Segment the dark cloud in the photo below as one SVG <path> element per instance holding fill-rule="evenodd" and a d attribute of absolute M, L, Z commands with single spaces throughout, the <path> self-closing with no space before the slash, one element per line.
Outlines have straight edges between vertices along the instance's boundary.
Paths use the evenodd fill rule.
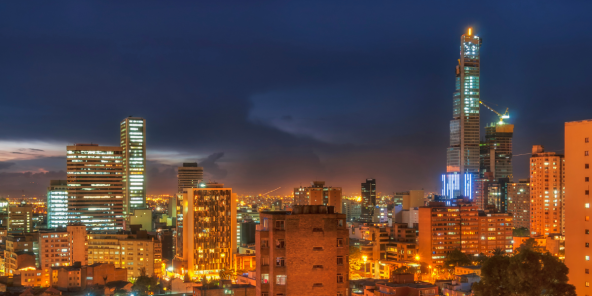
<path fill-rule="evenodd" d="M 0 108 L 4 111 L 0 119 L 0 137 L 5 140 L 48 140 L 72 143 L 92 142 L 104 145 L 119 145 L 119 120 L 129 115 L 146 117 L 148 150 L 169 151 L 201 158 L 209 178 L 225 183 L 240 193 L 261 193 L 281 186 L 285 194 L 294 186 L 320 178 L 335 186 L 342 186 L 346 192 L 359 192 L 361 181 L 368 177 L 377 177 L 379 191 L 388 192 L 418 188 L 439 190 L 439 174 L 445 170 L 454 86 L 454 69 L 458 55 L 460 36 L 470 24 L 483 37 L 481 98 L 509 108 L 515 127 L 514 152 L 526 153 L 534 143 L 553 147 L 562 142 L 563 121 L 586 119 L 592 106 L 588 71 L 592 66 L 592 55 L 578 55 L 578 63 L 565 63 L 565 53 L 592 48 L 588 11 L 592 8 L 592 3 L 495 1 L 491 2 L 361 2 L 357 1 L 275 2 L 238 2 L 231 5 L 213 2 L 146 3 L 86 1 L 82 3 L 44 3 L 33 8 L 17 2 L 0 3 L 0 23 L 3 45 L 0 49 Z M 176 191 L 175 166 L 149 161 L 149 193 L 170 193 Z M 26 163 L 16 162 L 10 170 L 43 168 L 52 171 L 65 170 L 65 160 L 34 159 Z M 528 176 L 528 163 L 517 158 L 515 176 L 521 178 Z M 495 115 L 483 109 L 483 124 L 495 120 Z"/>
<path fill-rule="evenodd" d="M 30 151 L 38 152 L 42 152 L 45 151 L 41 149 L 29 148 Z"/>
<path fill-rule="evenodd" d="M 205 174 L 204 178 L 208 178 L 212 181 L 223 179 L 227 176 L 228 172 L 224 169 L 220 167 L 221 166 L 217 163 L 224 155 L 223 151 L 222 152 L 214 153 L 210 155 L 199 163 L 204 169 Z"/>
<path fill-rule="evenodd" d="M 66 173 L 63 171 L 52 171 L 50 172 L 43 172 L 35 173 L 31 172 L 19 173 L 14 173 L 0 172 L 0 194 L 6 196 L 20 196 L 24 194 L 26 196 L 36 196 L 38 197 L 45 196 L 48 185 L 49 187 L 50 180 L 66 180 Z"/>
<path fill-rule="evenodd" d="M 3 169 L 7 169 L 15 165 L 15 163 L 11 162 L 0 161 L 0 170 Z"/>

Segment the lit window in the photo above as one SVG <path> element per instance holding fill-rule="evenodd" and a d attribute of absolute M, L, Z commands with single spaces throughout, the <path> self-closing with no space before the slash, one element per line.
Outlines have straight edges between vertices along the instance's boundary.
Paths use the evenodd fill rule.
<path fill-rule="evenodd" d="M 590 204 L 589 203 L 585 203 L 585 208 L 589 208 L 590 206 Z"/>
<path fill-rule="evenodd" d="M 588 261 L 590 260 L 590 256 L 585 256 L 585 260 Z"/>

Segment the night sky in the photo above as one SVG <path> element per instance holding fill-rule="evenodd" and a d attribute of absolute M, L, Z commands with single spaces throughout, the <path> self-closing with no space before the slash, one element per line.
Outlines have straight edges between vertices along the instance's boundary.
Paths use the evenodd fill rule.
<path fill-rule="evenodd" d="M 481 98 L 501 111 L 508 107 L 515 127 L 514 154 L 529 153 L 533 144 L 543 144 L 550 152 L 563 150 L 563 122 L 592 118 L 592 24 L 591 1 L 409 1 L 405 4 L 392 1 L 208 1 L 42 2 L 4 1 L 0 5 L 0 195 L 43 195 L 50 179 L 65 179 L 65 145 L 75 143 L 98 143 L 102 145 L 119 145 L 119 122 L 129 115 L 147 118 L 148 194 L 174 193 L 176 189 L 176 167 L 184 161 L 198 161 L 205 169 L 208 180 L 223 182 L 240 194 L 263 193 L 281 186 L 279 194 L 286 194 L 298 185 L 307 185 L 312 180 L 325 180 L 327 185 L 344 187 L 344 194 L 359 193 L 364 178 L 377 178 L 377 190 L 385 194 L 412 189 L 440 191 L 440 174 L 445 171 L 454 84 L 454 71 L 459 55 L 460 37 L 470 26 L 483 40 L 481 59 Z M 514 159 L 515 180 L 528 176 L 528 154 Z M 497 119 L 493 113 L 482 107 L 482 126 Z"/>

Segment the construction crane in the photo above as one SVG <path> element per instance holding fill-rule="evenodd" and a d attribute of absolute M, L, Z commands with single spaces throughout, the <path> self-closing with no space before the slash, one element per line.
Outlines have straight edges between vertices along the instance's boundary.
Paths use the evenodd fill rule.
<path fill-rule="evenodd" d="M 506 108 L 505 112 L 502 114 L 498 112 L 489 106 L 484 103 L 483 101 L 479 100 L 479 103 L 498 115 L 500 119 L 499 124 L 504 124 L 503 119 L 508 119 L 510 118 L 509 113 L 509 108 Z"/>
<path fill-rule="evenodd" d="M 263 196 L 273 192 L 280 189 L 282 187 L 279 187 L 277 188 L 262 194 L 259 195 L 262 196 Z"/>

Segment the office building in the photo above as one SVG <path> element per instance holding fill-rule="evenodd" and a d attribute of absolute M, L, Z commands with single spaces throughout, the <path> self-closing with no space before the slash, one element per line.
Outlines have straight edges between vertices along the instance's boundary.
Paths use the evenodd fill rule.
<path fill-rule="evenodd" d="M 485 172 L 491 172 L 495 181 L 501 178 L 508 178 L 511 182 L 513 179 L 512 154 L 512 142 L 514 125 L 499 121 L 501 122 L 491 123 L 485 127 L 485 141 L 480 144 L 480 177 L 483 177 Z"/>
<path fill-rule="evenodd" d="M 315 205 L 334 206 L 335 210 L 340 213 L 342 212 L 341 208 L 342 198 L 342 191 L 341 187 L 325 187 L 325 181 L 312 181 L 310 187 L 302 187 L 294 188 L 294 205 Z"/>
<path fill-rule="evenodd" d="M 50 185 L 47 191 L 47 224 L 49 228 L 65 228 L 68 223 L 68 193 L 67 180 L 50 180 Z"/>
<path fill-rule="evenodd" d="M 374 215 L 376 204 L 376 183 L 375 179 L 366 179 L 366 182 L 361 183 L 361 215 L 360 219 L 364 221 L 371 222 Z"/>
<path fill-rule="evenodd" d="M 348 199 L 344 199 L 343 201 L 342 199 L 342 212 L 347 215 L 346 216 L 347 221 L 350 222 L 356 220 L 358 220 L 361 216 L 361 203 L 355 200 Z"/>
<path fill-rule="evenodd" d="M 565 161 L 563 156 L 554 152 L 545 152 L 543 146 L 539 145 L 534 145 L 532 151 L 532 156 L 530 159 L 530 187 L 531 207 L 530 211 L 531 217 L 530 226 L 531 236 L 548 236 L 549 234 L 556 233 L 564 234 L 565 229 L 564 224 L 565 215 L 564 210 L 564 171 Z"/>
<path fill-rule="evenodd" d="M 185 163 L 180 167 L 178 167 L 178 172 L 177 176 L 178 180 L 178 193 L 183 193 L 183 188 L 199 188 L 199 184 L 203 181 L 203 167 L 199 167 L 197 163 Z"/>
<path fill-rule="evenodd" d="M 217 275 L 218 269 L 232 269 L 232 256 L 237 250 L 236 194 L 232 194 L 232 188 L 225 188 L 223 184 L 213 183 L 207 183 L 204 187 L 184 189 L 183 198 L 183 259 L 187 264 L 187 270 L 189 277 L 198 279 L 206 276 Z"/>
<path fill-rule="evenodd" d="M 13 231 L 17 231 L 29 233 L 33 230 L 33 224 L 32 219 L 33 215 L 32 210 L 33 212 L 33 205 L 18 205 L 16 206 L 9 206 L 8 219 L 8 230 L 9 232 Z"/>
<path fill-rule="evenodd" d="M 397 195 L 402 197 L 402 209 L 405 210 L 409 210 L 413 208 L 424 206 L 424 190 L 409 190 L 411 191 L 397 193 Z"/>
<path fill-rule="evenodd" d="M 443 202 L 430 202 L 428 206 L 419 208 L 419 255 L 423 263 L 442 265 L 447 254 L 456 249 L 460 249 L 463 253 L 472 256 L 482 253 L 490 256 L 496 248 L 500 248 L 507 253 L 512 253 L 512 241 L 513 219 L 511 215 L 506 213 L 488 213 L 478 210 L 477 205 L 466 198 L 457 200 L 450 207 Z"/>
<path fill-rule="evenodd" d="M 241 246 L 245 247 L 251 244 L 255 244 L 255 237 L 256 225 L 258 224 L 253 221 L 246 221 L 241 223 L 240 234 L 240 242 L 239 246 Z"/>
<path fill-rule="evenodd" d="M 473 200 L 476 204 L 479 210 L 484 210 L 488 208 L 489 202 L 489 185 L 495 182 L 493 177 L 493 173 L 489 172 L 485 172 L 483 176 L 477 179 L 474 183 L 474 191 Z"/>
<path fill-rule="evenodd" d="M 508 203 L 508 213 L 513 215 L 514 228 L 530 228 L 530 184 L 528 179 L 522 179 L 517 183 L 510 183 L 507 185 Z"/>
<path fill-rule="evenodd" d="M 592 253 L 590 246 L 592 241 L 590 232 L 592 228 L 590 217 L 592 213 L 590 206 L 590 180 L 592 176 L 592 158 L 592 120 L 565 122 L 565 192 L 566 200 L 565 204 L 566 210 L 565 244 L 565 263 L 569 270 L 569 284 L 576 286 L 576 295 L 592 295 L 592 288 L 590 284 L 592 280 L 591 268 L 592 264 L 590 260 Z M 548 177 L 551 179 L 551 172 Z M 548 163 L 552 163 L 551 158 Z M 555 158 L 555 162 L 560 161 Z"/>
<path fill-rule="evenodd" d="M 349 240 L 345 214 L 337 214 L 332 206 L 310 205 L 295 205 L 292 212 L 261 212 L 261 222 L 256 231 L 256 260 L 257 264 L 256 285 L 257 295 L 348 295 L 349 285 L 349 264 L 348 260 L 349 248 Z"/>
<path fill-rule="evenodd" d="M 487 190 L 488 198 L 487 196 L 488 203 L 484 209 L 492 209 L 496 212 L 503 213 L 507 213 L 507 185 L 509 182 L 509 178 L 500 178 L 495 182 L 491 182 L 486 186 L 488 186 Z"/>
<path fill-rule="evenodd" d="M 447 173 L 442 176 L 443 188 L 443 194 L 449 198 L 454 198 L 461 195 L 472 198 L 473 184 L 479 173 L 480 137 L 480 51 L 482 41 L 479 37 L 474 35 L 470 27 L 467 34 L 462 34 L 460 42 L 460 56 L 459 63 L 456 67 L 456 85 L 453 97 L 453 118 L 450 123 L 450 146 L 447 151 Z"/>
<path fill-rule="evenodd" d="M 132 214 L 132 210 L 137 209 L 142 209 L 146 208 L 146 180 L 145 176 L 146 166 L 146 128 L 145 119 L 137 117 L 127 117 L 120 124 L 120 142 L 123 160 L 123 175 L 122 179 L 123 187 L 123 213 L 126 215 Z"/>
<path fill-rule="evenodd" d="M 115 268 L 126 268 L 128 279 L 135 278 L 141 275 L 144 269 L 147 276 L 160 275 L 162 267 L 162 244 L 155 237 L 138 235 L 120 234 L 92 233 L 88 235 L 88 264 L 91 265 L 99 263 L 105 263 L 114 264 Z"/>
<path fill-rule="evenodd" d="M 67 168 L 68 200 L 68 222 L 73 223 L 81 223 L 87 226 L 89 230 L 116 230 L 123 229 L 123 217 L 122 164 L 122 147 L 100 146 L 96 144 L 77 144 L 73 146 L 67 146 Z"/>

